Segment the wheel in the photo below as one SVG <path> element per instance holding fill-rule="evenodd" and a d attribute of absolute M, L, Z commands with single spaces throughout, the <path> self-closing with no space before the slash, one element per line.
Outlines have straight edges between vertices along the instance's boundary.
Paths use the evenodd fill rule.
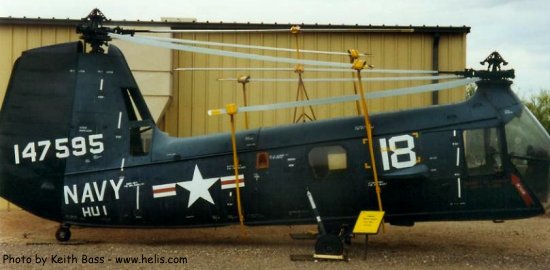
<path fill-rule="evenodd" d="M 351 245 L 352 241 L 352 239 L 354 236 L 350 226 L 346 224 L 342 224 L 344 225 L 341 225 L 338 235 L 344 242 L 344 244 L 349 245 L 347 246 Z"/>
<path fill-rule="evenodd" d="M 339 237 L 335 235 L 326 234 L 328 235 L 323 235 L 318 238 L 316 243 L 315 246 L 315 254 L 330 255 L 342 255 L 344 247 L 340 237 Z"/>
<path fill-rule="evenodd" d="M 70 228 L 61 226 L 61 227 L 58 228 L 55 235 L 56 239 L 60 242 L 65 242 L 69 240 L 71 236 Z"/>

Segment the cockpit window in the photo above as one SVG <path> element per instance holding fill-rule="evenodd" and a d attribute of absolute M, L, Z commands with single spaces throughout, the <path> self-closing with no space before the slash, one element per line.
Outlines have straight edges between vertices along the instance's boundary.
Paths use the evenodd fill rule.
<path fill-rule="evenodd" d="M 464 139 L 465 151 L 466 159 L 469 175 L 484 175 L 493 174 L 502 171 L 502 154 L 499 136 L 496 128 L 484 128 L 482 129 L 465 130 L 463 135 Z"/>
<path fill-rule="evenodd" d="M 512 162 L 525 181 L 526 181 L 531 189 L 539 199 L 546 209 L 550 209 L 550 176 L 549 172 L 550 158 L 550 137 L 542 126 L 528 109 L 524 108 L 519 115 L 506 124 L 505 128 L 507 140 L 508 153 Z"/>
<path fill-rule="evenodd" d="M 513 118 L 510 122 L 506 124 L 506 130 L 508 151 L 511 156 L 520 157 L 524 157 L 540 159 L 540 158 L 547 159 L 550 152 L 550 138 L 544 129 L 532 114 L 530 111 L 524 108 L 519 117 Z"/>

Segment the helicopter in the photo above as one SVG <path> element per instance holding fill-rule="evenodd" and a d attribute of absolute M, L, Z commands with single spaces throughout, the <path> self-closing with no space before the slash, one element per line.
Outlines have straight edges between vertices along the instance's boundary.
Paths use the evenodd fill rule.
<path fill-rule="evenodd" d="M 249 129 L 231 134 L 217 134 L 186 138 L 171 137 L 157 127 L 122 52 L 109 42 L 111 37 L 131 40 L 136 32 L 102 26 L 100 13 L 96 13 L 77 28 L 85 40 L 26 50 L 14 65 L 0 116 L 0 196 L 35 215 L 61 223 L 54 236 L 61 242 L 71 239 L 70 226 L 149 228 L 166 227 L 212 227 L 241 224 L 248 226 L 318 224 L 320 229 L 316 247 L 316 253 L 341 254 L 343 241 L 352 235 L 351 228 L 362 210 L 379 208 L 383 200 L 385 222 L 395 225 L 413 226 L 415 222 L 434 221 L 501 220 L 534 217 L 550 209 L 550 181 L 549 172 L 550 136 L 510 88 L 514 75 L 513 70 L 501 70 L 502 57 L 495 52 L 485 60 L 490 70 L 460 72 L 468 82 L 477 81 L 477 92 L 462 103 L 371 115 L 367 124 L 361 116 L 322 120 L 284 126 Z M 323 104 L 331 100 L 312 101 L 275 107 Z M 357 101 L 366 95 L 353 95 L 340 101 Z M 212 111 L 220 113 L 232 111 L 230 106 L 225 110 Z"/>

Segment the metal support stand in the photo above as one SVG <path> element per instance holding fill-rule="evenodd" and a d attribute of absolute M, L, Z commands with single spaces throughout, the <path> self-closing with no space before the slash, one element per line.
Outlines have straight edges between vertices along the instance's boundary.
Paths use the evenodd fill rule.
<path fill-rule="evenodd" d="M 321 235 L 327 235 L 326 230 L 322 222 L 322 220 L 318 211 L 312 195 L 308 187 L 307 190 L 307 196 L 311 207 L 314 214 L 315 215 L 318 226 L 320 236 Z"/>
<path fill-rule="evenodd" d="M 328 234 L 325 228 L 320 215 L 318 211 L 312 195 L 307 187 L 307 195 L 313 212 L 314 212 L 318 226 L 319 232 L 315 246 L 315 252 L 312 259 L 335 260 L 345 260 L 344 249 L 342 239 L 337 235 Z"/>
<path fill-rule="evenodd" d="M 368 234 L 365 234 L 365 240 L 364 253 L 363 260 L 366 260 L 367 258 L 368 246 L 368 242 L 369 238 Z"/>
<path fill-rule="evenodd" d="M 366 260 L 367 256 L 368 247 L 369 235 L 373 235 L 378 234 L 382 223 L 385 212 L 381 211 L 361 211 L 358 217 L 355 225 L 353 231 L 354 235 L 365 235 L 364 255 L 362 259 Z"/>
<path fill-rule="evenodd" d="M 298 74 L 298 86 L 297 90 L 296 101 L 309 100 L 309 97 L 303 81 L 302 74 L 304 73 L 304 69 L 303 65 L 298 64 L 295 68 L 294 72 Z M 308 108 L 311 116 L 307 114 L 304 107 L 301 107 L 301 111 L 300 115 L 297 115 L 298 111 L 297 107 L 294 109 L 293 122 L 297 123 L 301 121 L 305 122 L 307 120 L 311 121 L 316 120 L 316 117 L 312 106 L 310 105 Z M 299 42 L 299 34 L 301 30 L 299 26 L 294 26 L 290 28 L 290 32 L 295 35 L 296 47 L 296 57 L 299 61 L 302 57 L 301 56 Z"/>

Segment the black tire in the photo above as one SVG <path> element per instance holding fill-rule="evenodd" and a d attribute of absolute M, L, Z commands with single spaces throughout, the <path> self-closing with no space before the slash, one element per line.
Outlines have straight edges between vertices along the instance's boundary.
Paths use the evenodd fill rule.
<path fill-rule="evenodd" d="M 323 235 L 318 238 L 315 247 L 315 254 L 324 255 L 342 255 L 343 253 L 343 249 L 344 249 L 342 241 L 338 236 L 334 235 L 326 234 L 328 235 Z"/>
<path fill-rule="evenodd" d="M 71 237 L 71 233 L 69 228 L 67 227 L 59 227 L 55 234 L 56 239 L 60 242 L 64 242 L 69 241 Z"/>

